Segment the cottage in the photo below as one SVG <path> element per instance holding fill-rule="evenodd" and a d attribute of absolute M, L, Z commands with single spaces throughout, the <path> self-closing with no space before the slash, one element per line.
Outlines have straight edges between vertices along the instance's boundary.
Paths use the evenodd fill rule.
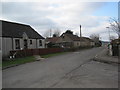
<path fill-rule="evenodd" d="M 45 48 L 45 42 L 44 38 L 33 29 L 30 25 L 26 25 L 17 23 L 11 22 L 0 20 L 0 23 L 2 23 L 2 36 L 1 35 L 0 37 L 2 37 L 2 54 L 3 57 L 8 56 L 10 51 L 13 50 L 28 49 L 41 48 Z"/>
<path fill-rule="evenodd" d="M 60 37 L 53 37 L 49 38 L 46 38 L 45 42 L 46 40 L 46 47 L 49 48 L 58 46 L 56 42 L 59 38 Z"/>
<path fill-rule="evenodd" d="M 95 46 L 95 42 L 91 39 L 87 37 L 80 37 L 81 41 L 81 46 L 83 46 L 90 47 Z"/>
<path fill-rule="evenodd" d="M 63 33 L 60 37 L 56 42 L 57 43 L 62 47 L 70 48 L 73 47 L 77 47 L 82 46 L 83 47 L 94 46 L 94 41 L 93 41 L 90 39 L 86 37 L 79 37 L 75 35 L 74 35 L 71 33 Z"/>

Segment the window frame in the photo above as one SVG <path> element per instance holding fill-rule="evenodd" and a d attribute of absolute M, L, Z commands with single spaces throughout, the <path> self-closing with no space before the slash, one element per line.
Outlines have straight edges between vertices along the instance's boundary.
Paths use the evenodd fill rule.
<path fill-rule="evenodd" d="M 42 40 L 39 40 L 39 46 L 42 46 Z"/>
<path fill-rule="evenodd" d="M 31 41 L 30 39 L 30 45 L 34 44 L 33 43 L 32 39 Z"/>
<path fill-rule="evenodd" d="M 15 49 L 20 49 L 20 39 L 15 39 Z"/>

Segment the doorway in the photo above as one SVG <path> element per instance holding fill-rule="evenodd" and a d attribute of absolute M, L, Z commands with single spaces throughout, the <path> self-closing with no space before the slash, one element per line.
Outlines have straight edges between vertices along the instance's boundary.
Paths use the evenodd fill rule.
<path fill-rule="evenodd" d="M 28 49 L 28 46 L 27 39 L 24 39 L 24 49 Z"/>

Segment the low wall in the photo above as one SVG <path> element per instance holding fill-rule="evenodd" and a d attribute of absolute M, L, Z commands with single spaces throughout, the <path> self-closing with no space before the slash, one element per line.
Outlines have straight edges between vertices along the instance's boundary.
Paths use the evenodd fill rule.
<path fill-rule="evenodd" d="M 40 48 L 42 49 L 32 49 L 18 50 L 10 51 L 10 56 L 14 56 L 18 58 L 18 57 L 22 57 L 36 55 L 44 55 L 54 53 L 61 52 L 64 50 L 61 48 L 42 48 L 44 49 Z"/>

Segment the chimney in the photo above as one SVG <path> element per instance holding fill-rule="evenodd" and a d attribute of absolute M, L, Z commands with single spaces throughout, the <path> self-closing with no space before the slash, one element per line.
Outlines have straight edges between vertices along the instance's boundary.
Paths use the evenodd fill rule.
<path fill-rule="evenodd" d="M 80 37 L 82 37 L 81 28 L 81 24 L 80 27 Z"/>

